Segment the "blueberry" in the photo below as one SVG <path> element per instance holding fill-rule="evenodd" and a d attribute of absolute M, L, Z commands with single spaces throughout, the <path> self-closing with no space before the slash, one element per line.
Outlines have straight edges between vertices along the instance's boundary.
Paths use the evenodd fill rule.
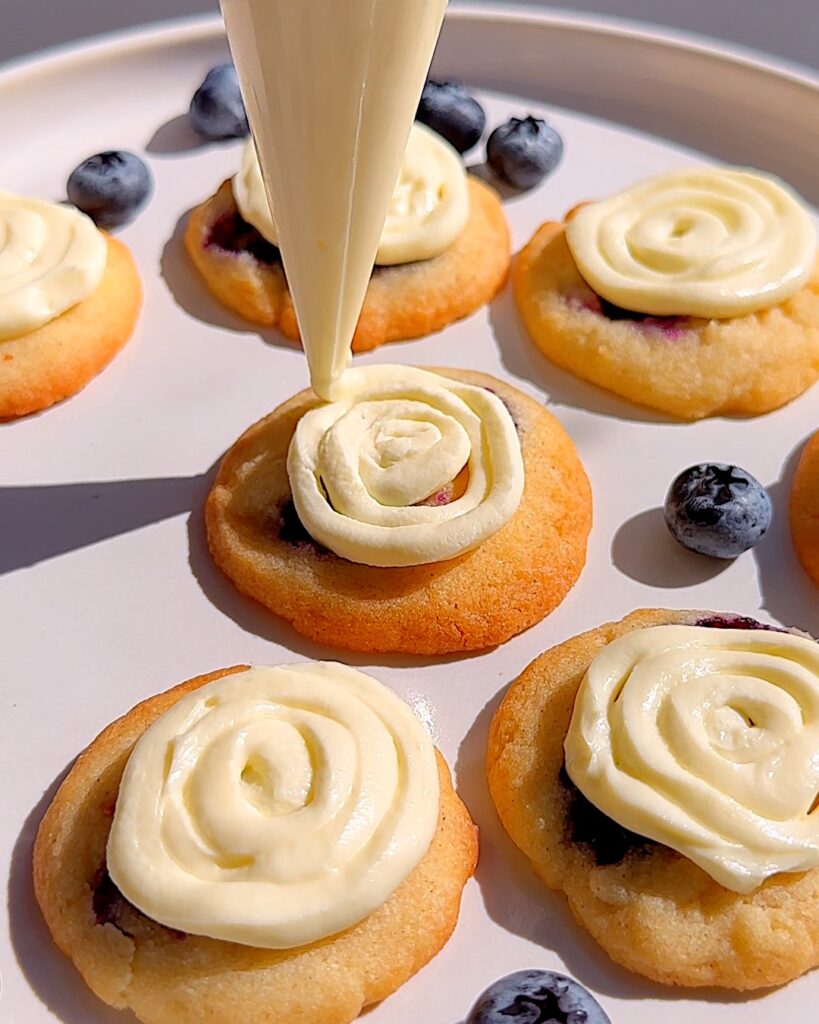
<path fill-rule="evenodd" d="M 192 98 L 189 111 L 189 122 L 193 130 L 205 139 L 214 140 L 245 137 L 250 133 L 236 69 L 232 62 L 215 66 L 210 70 Z"/>
<path fill-rule="evenodd" d="M 540 119 L 530 116 L 523 119 L 513 118 L 496 128 L 491 134 L 487 143 L 487 162 L 495 173 L 502 179 L 518 189 L 528 189 L 533 187 L 556 168 L 563 155 L 563 141 L 558 132 Z"/>
<path fill-rule="evenodd" d="M 148 168 L 138 156 L 126 151 L 106 151 L 90 157 L 73 170 L 67 182 L 67 197 L 72 204 L 91 217 L 98 226 L 107 229 L 115 228 L 131 220 L 147 200 L 153 189 L 152 177 Z"/>
<path fill-rule="evenodd" d="M 465 1024 L 556 1024 L 610 1024 L 609 1018 L 591 994 L 575 980 L 561 974 L 545 970 L 532 969 L 515 972 L 492 984 L 480 997 L 467 1018 Z"/>
<path fill-rule="evenodd" d="M 769 528 L 773 513 L 771 501 L 766 491 L 754 477 L 739 467 L 721 464 L 702 464 L 688 468 L 675 479 L 665 500 L 665 520 L 671 535 L 683 546 L 696 552 L 716 558 L 731 559 L 754 546 Z"/>
<path fill-rule="evenodd" d="M 428 80 L 425 85 L 415 118 L 447 140 L 458 152 L 463 153 L 472 148 L 480 139 L 486 125 L 486 116 L 482 107 L 463 85 L 457 82 Z"/>

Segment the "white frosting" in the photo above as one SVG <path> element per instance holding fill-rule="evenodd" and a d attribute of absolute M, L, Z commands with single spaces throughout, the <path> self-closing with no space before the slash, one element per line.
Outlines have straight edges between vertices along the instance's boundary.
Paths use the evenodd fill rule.
<path fill-rule="evenodd" d="M 632 631 L 605 647 L 593 660 L 578 693 L 565 747 L 567 774 L 593 804 L 625 828 L 669 846 L 695 862 L 724 887 L 744 894 L 752 891 L 768 877 L 780 872 L 799 872 L 819 867 L 819 644 L 802 636 L 761 630 L 737 630 L 687 626 L 663 626 Z"/>
<path fill-rule="evenodd" d="M 448 249 L 463 231 L 469 216 L 469 203 L 465 169 L 459 154 L 443 138 L 417 122 L 411 132 L 398 180 L 391 198 L 375 262 L 382 266 L 402 264 L 434 258 Z M 250 138 L 246 145 L 240 170 L 232 181 L 234 198 L 242 217 L 273 245 L 279 244 L 274 213 L 267 198 L 257 153 L 253 142 Z"/>
<path fill-rule="evenodd" d="M 490 391 L 424 370 L 402 366 L 374 365 L 346 371 L 333 396 L 334 400 L 306 413 L 299 422 L 289 449 L 287 467 L 293 499 L 299 518 L 313 538 L 343 558 L 374 566 L 405 566 L 443 561 L 470 550 L 499 530 L 516 512 L 524 490 L 523 459 L 515 425 L 503 402 Z M 419 505 L 465 471 L 467 476 L 464 493 L 448 504 Z"/>
<path fill-rule="evenodd" d="M 350 360 L 350 345 L 360 314 L 419 99 L 443 19 L 447 0 L 309 0 L 221 0 L 228 36 L 239 73 L 270 203 L 276 213 L 276 233 L 315 392 L 325 399 Z"/>
<path fill-rule="evenodd" d="M 107 261 L 107 242 L 90 219 L 75 208 L 0 192 L 0 339 L 18 337 L 40 328 L 93 293 L 102 279 Z"/>
<path fill-rule="evenodd" d="M 808 281 L 816 259 L 816 230 L 798 195 L 775 177 L 742 169 L 690 168 L 649 179 L 606 200 L 585 205 L 567 224 L 566 238 L 580 273 L 600 296 L 626 309 L 653 315 L 687 315 L 710 318 L 732 318 L 773 306 L 791 296 Z"/>
<path fill-rule="evenodd" d="M 107 850 L 107 868 L 123 896 L 152 919 L 181 931 L 259 947 L 290 948 L 310 943 L 349 927 L 378 909 L 424 857 L 437 827 L 440 784 L 433 741 L 407 705 L 373 678 L 338 663 L 316 663 L 252 669 L 220 678 L 187 695 L 152 724 L 135 745 L 123 776 Z"/>

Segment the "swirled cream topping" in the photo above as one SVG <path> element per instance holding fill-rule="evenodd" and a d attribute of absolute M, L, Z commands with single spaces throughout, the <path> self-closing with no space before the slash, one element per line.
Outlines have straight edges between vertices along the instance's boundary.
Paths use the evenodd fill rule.
<path fill-rule="evenodd" d="M 402 366 L 374 365 L 347 370 L 331 394 L 332 400 L 306 413 L 298 423 L 288 454 L 287 467 L 293 499 L 299 518 L 313 538 L 340 556 L 359 563 L 376 566 L 405 566 L 443 561 L 470 550 L 500 529 L 517 510 L 524 488 L 523 459 L 515 425 L 503 402 L 488 390 L 424 370 Z M 463 480 L 462 493 L 448 504 L 420 504 L 457 479 Z"/>
<path fill-rule="evenodd" d="M 72 207 L 0 192 L 0 339 L 18 337 L 38 329 L 89 296 L 100 284 L 107 262 L 107 242 L 89 217 Z"/>
<path fill-rule="evenodd" d="M 419 123 L 415 123 L 410 134 L 399 177 L 390 202 L 376 258 L 377 265 L 394 265 L 430 259 L 441 254 L 453 244 L 465 227 L 469 216 L 469 204 L 465 168 L 459 155 L 443 138 Z M 241 168 L 232 181 L 234 197 L 242 217 L 273 244 L 278 244 L 278 233 L 273 210 L 267 198 L 254 140 L 248 139 Z"/>
<path fill-rule="evenodd" d="M 608 645 L 594 658 L 579 691 L 565 745 L 566 769 L 573 782 L 592 803 L 625 828 L 669 846 L 693 861 L 725 888 L 747 894 L 775 873 L 805 871 L 819 866 L 819 644 L 802 636 L 761 630 L 738 630 L 683 626 L 661 626 L 633 631 Z"/>
<path fill-rule="evenodd" d="M 381 906 L 426 854 L 438 823 L 439 783 L 435 751 L 429 735 L 407 705 L 373 678 L 338 663 L 310 663 L 271 668 L 259 667 L 222 677 L 185 696 L 148 728 L 134 748 L 123 775 L 107 849 L 110 876 L 126 898 L 153 920 L 185 932 L 264 948 L 292 948 L 332 935 L 360 921 Z"/>
<path fill-rule="evenodd" d="M 742 169 L 690 168 L 649 179 L 606 200 L 585 205 L 568 223 L 565 236 L 579 271 L 591 287 L 604 298 L 628 310 L 654 315 L 686 315 L 710 318 L 730 318 L 769 308 L 789 298 L 808 281 L 816 259 L 816 230 L 800 198 L 787 185 L 772 176 Z"/>

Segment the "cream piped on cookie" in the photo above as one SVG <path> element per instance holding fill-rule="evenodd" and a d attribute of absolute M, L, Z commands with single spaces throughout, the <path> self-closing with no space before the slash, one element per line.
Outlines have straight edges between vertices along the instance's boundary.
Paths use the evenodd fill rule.
<path fill-rule="evenodd" d="M 819 645 L 804 636 L 781 632 L 672 625 L 637 629 L 610 643 L 594 658 L 580 687 L 565 744 L 566 769 L 573 782 L 594 805 L 625 828 L 663 844 L 688 857 L 728 890 L 749 894 L 767 878 L 781 872 L 803 872 L 819 866 L 819 811 L 815 806 L 819 782 Z"/>
<path fill-rule="evenodd" d="M 411 263 L 433 258 L 446 251 L 465 229 L 469 216 L 469 201 L 465 167 L 458 153 L 442 137 L 416 122 L 411 131 L 398 179 L 390 201 L 375 261 L 377 265 L 387 266 Z M 267 198 L 255 144 L 250 138 L 245 147 L 241 168 L 232 180 L 233 195 L 242 217 L 271 244 L 278 245 L 278 232 L 273 209 Z"/>
<path fill-rule="evenodd" d="M 45 325 L 92 294 L 100 284 L 106 267 L 108 252 L 107 241 L 88 216 L 72 207 L 0 192 L 0 340 L 22 336 Z"/>
<path fill-rule="evenodd" d="M 690 168 L 651 178 L 609 198 L 583 206 L 566 225 L 566 238 L 579 272 L 598 295 L 621 308 L 654 316 L 679 315 L 721 319 L 736 317 L 771 307 L 794 295 L 808 281 L 816 259 L 816 229 L 800 197 L 778 178 L 759 172 L 726 168 Z"/>
<path fill-rule="evenodd" d="M 523 455 L 513 419 L 501 400 L 488 390 L 414 367 L 379 365 L 348 370 L 334 387 L 332 400 L 306 413 L 299 421 L 288 452 L 287 469 L 297 515 L 312 537 L 341 557 L 371 566 L 408 566 L 442 561 L 467 552 L 497 532 L 516 512 L 524 491 Z M 445 505 L 420 504 L 466 469 L 468 476 L 463 494 Z"/>
<path fill-rule="evenodd" d="M 149 727 L 135 746 L 123 775 L 107 849 L 107 866 L 113 880 L 125 897 L 154 921 L 185 932 L 265 948 L 294 948 L 340 932 L 379 908 L 424 857 L 437 827 L 439 796 L 438 770 L 433 742 L 410 708 L 386 687 L 358 671 L 336 663 L 310 663 L 271 668 L 259 667 L 224 676 L 184 697 Z"/>

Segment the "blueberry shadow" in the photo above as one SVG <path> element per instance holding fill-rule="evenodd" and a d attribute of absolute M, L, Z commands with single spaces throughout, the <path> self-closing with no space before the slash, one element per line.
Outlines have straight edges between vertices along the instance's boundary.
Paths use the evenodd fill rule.
<path fill-rule="evenodd" d="M 468 173 L 489 185 L 498 193 L 503 201 L 507 201 L 523 197 L 529 194 L 531 190 L 521 190 L 500 179 L 486 162 L 480 162 L 467 167 Z"/>
<path fill-rule="evenodd" d="M 770 989 L 758 993 L 734 992 L 717 989 L 693 989 L 671 988 L 630 973 L 613 962 L 582 927 L 575 922 L 562 894 L 550 891 L 538 879 L 528 861 L 512 842 L 499 821 L 487 787 L 485 759 L 489 725 L 506 691 L 501 691 L 492 698 L 479 714 L 460 745 L 455 766 L 456 787 L 480 831 L 480 857 L 475 876 L 487 915 L 506 931 L 556 953 L 569 973 L 603 1000 L 606 996 L 626 1000 L 699 1000 L 709 1003 L 741 1003 L 769 995 Z"/>
<path fill-rule="evenodd" d="M 192 129 L 189 123 L 187 113 L 173 117 L 157 128 L 153 135 L 146 145 L 146 152 L 154 156 L 166 156 L 192 152 L 204 148 L 208 143 Z"/>
<path fill-rule="evenodd" d="M 774 507 L 773 523 L 769 531 L 754 549 L 763 608 L 782 625 L 800 628 L 819 638 L 819 590 L 805 572 L 794 551 L 789 524 L 789 504 L 794 476 L 806 439 L 787 458 L 779 480 L 767 488 Z"/>
<path fill-rule="evenodd" d="M 299 343 L 287 338 L 276 330 L 262 328 L 245 320 L 221 304 L 211 293 L 186 251 L 184 239 L 187 226 L 192 211 L 188 210 L 178 219 L 172 235 L 164 245 L 160 259 L 160 273 L 176 304 L 187 314 L 198 321 L 236 333 L 247 335 L 256 335 L 265 344 L 299 351 Z"/>
<path fill-rule="evenodd" d="M 11 946 L 21 972 L 37 997 L 56 1019 L 67 1024 L 137 1024 L 133 1014 L 113 1010 L 97 999 L 86 986 L 68 958 L 62 955 L 53 943 L 35 899 L 33 884 L 32 859 L 33 846 L 39 824 L 58 788 L 71 766 L 69 765 L 48 788 L 26 819 L 12 851 L 7 890 L 7 906 Z"/>
<path fill-rule="evenodd" d="M 662 508 L 658 507 L 643 512 L 626 521 L 618 530 L 613 539 L 611 547 L 612 562 L 623 574 L 634 580 L 656 588 L 680 588 L 693 586 L 715 577 L 728 568 L 730 560 L 714 559 L 686 550 L 672 538 L 666 527 Z"/>
<path fill-rule="evenodd" d="M 204 476 L 193 476 L 61 484 L 0 487 L 0 536 L 8 539 L 0 547 L 0 575 L 10 573 L 186 512 L 204 500 Z"/>
<path fill-rule="evenodd" d="M 544 390 L 552 404 L 588 411 L 599 415 L 626 421 L 683 425 L 683 421 L 645 409 L 589 383 L 558 367 L 542 355 L 528 335 L 518 313 L 511 288 L 506 287 L 489 306 L 489 319 L 503 365 L 513 375 L 531 381 Z"/>
<path fill-rule="evenodd" d="M 216 564 L 209 550 L 203 510 L 205 497 L 213 485 L 221 459 L 204 475 L 203 499 L 194 507 L 188 519 L 189 567 L 203 594 L 209 602 L 246 632 L 311 660 L 342 660 L 351 666 L 368 667 L 414 668 L 437 664 L 458 662 L 484 655 L 486 650 L 457 652 L 449 655 L 427 655 L 393 654 L 381 652 L 359 652 L 317 644 L 300 634 L 287 622 L 255 600 L 242 594 Z"/>

